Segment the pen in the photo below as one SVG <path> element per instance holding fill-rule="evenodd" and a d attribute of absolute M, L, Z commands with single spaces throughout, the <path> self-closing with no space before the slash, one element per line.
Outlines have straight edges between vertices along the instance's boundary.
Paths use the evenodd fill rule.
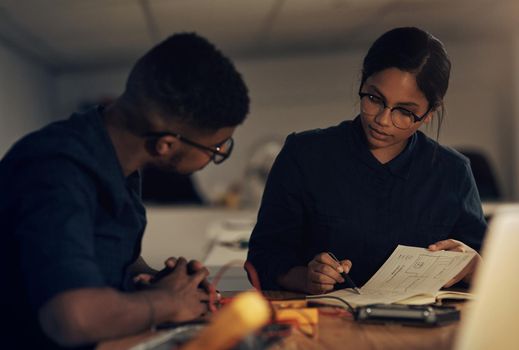
<path fill-rule="evenodd" d="M 341 275 L 344 279 L 348 287 L 352 289 L 358 294 L 360 295 L 361 294 L 359 289 L 348 274 L 343 270 L 344 271 L 340 272 Z M 338 263 L 340 264 L 340 262 L 334 254 L 330 252 L 328 252 L 329 256 Z"/>

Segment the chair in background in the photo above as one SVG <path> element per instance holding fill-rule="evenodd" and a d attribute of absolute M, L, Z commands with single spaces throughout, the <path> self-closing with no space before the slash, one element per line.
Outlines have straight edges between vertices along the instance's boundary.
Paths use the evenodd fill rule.
<path fill-rule="evenodd" d="M 495 174 L 487 157 L 480 151 L 472 149 L 460 149 L 457 150 L 467 157 L 470 161 L 471 168 L 473 173 L 480 197 L 482 201 L 498 201 L 502 200 L 502 195 Z"/>

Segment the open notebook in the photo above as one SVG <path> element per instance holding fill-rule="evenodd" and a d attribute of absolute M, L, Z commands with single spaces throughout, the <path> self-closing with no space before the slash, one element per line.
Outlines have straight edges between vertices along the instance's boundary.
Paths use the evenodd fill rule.
<path fill-rule="evenodd" d="M 465 253 L 445 251 L 432 252 L 422 248 L 399 245 L 384 264 L 360 290 L 361 294 L 357 294 L 350 289 L 344 289 L 329 293 L 315 296 L 307 296 L 308 299 L 317 299 L 325 304 L 343 305 L 339 300 L 333 299 L 337 297 L 344 300 L 353 306 L 381 303 L 424 304 L 433 303 L 440 299 L 471 299 L 470 293 L 444 291 L 440 291 L 441 287 L 458 274 L 471 260 L 475 255 L 474 251 Z"/>

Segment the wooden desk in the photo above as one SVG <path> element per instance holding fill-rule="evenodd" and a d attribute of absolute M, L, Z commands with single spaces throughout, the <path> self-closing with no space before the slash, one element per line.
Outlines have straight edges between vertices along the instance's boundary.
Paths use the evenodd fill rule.
<path fill-rule="evenodd" d="M 303 350 L 318 349 L 388 349 L 452 349 L 457 324 L 434 328 L 407 327 L 395 325 L 358 324 L 351 318 L 341 318 L 334 316 L 319 315 L 320 319 L 316 338 L 310 338 L 296 331 L 289 337 L 272 347 L 272 349 L 299 349 Z"/>
<path fill-rule="evenodd" d="M 274 345 L 272 349 L 299 349 L 303 350 L 324 349 L 354 349 L 358 350 L 369 349 L 432 349 L 436 350 L 453 348 L 455 335 L 459 322 L 454 323 L 446 326 L 429 328 L 400 326 L 395 325 L 361 324 L 354 321 L 352 317 L 339 317 L 320 314 L 316 338 L 310 338 L 295 330 L 290 337 L 285 338 L 281 343 Z M 284 292 L 267 292 L 268 298 L 285 298 L 296 297 L 297 295 Z M 462 302 L 455 304 L 461 311 L 463 315 L 466 304 Z"/>
<path fill-rule="evenodd" d="M 455 336 L 459 323 L 457 322 L 446 326 L 430 328 L 412 327 L 393 325 L 359 324 L 353 321 L 352 317 L 342 317 L 320 314 L 316 337 L 311 338 L 294 329 L 291 335 L 268 349 L 310 350 L 319 349 L 354 349 L 358 350 L 369 349 L 382 349 L 386 350 L 397 349 L 429 349 L 440 350 L 453 348 Z M 104 342 L 97 347 L 101 350 L 112 350 L 127 349 L 160 333 L 149 333 L 114 341 Z M 294 294 L 282 292 L 268 292 L 269 297 L 279 298 L 283 297 L 287 298 L 296 296 Z M 464 303 L 455 304 L 462 311 L 462 317 L 468 305 Z"/>

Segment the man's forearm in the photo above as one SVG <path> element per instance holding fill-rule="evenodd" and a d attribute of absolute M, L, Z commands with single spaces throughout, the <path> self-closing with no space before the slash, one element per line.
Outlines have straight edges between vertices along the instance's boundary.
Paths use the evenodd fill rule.
<path fill-rule="evenodd" d="M 164 295 L 159 291 L 155 290 L 132 293 L 122 293 L 110 288 L 86 288 L 66 292 L 59 294 L 48 302 L 40 309 L 39 317 L 42 328 L 49 337 L 61 345 L 72 346 L 95 343 L 107 339 L 116 338 L 138 333 L 148 329 L 154 324 L 161 323 L 171 318 L 171 308 L 162 307 L 168 303 L 164 299 Z"/>

